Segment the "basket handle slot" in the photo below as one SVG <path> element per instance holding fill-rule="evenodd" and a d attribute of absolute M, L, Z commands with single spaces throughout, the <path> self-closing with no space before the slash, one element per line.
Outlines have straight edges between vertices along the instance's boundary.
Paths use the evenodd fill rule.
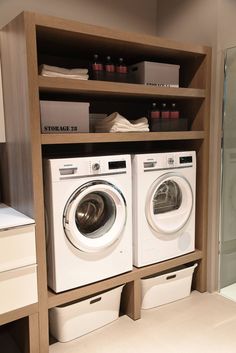
<path fill-rule="evenodd" d="M 90 304 L 93 304 L 97 302 L 101 301 L 102 297 L 97 297 L 99 298 L 96 298 L 90 301 Z"/>

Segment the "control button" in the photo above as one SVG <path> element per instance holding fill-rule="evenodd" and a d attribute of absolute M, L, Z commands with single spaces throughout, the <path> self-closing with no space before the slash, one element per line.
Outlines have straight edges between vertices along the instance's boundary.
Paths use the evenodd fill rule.
<path fill-rule="evenodd" d="M 92 166 L 92 170 L 94 171 L 98 171 L 100 168 L 100 164 L 98 163 L 94 163 Z"/>
<path fill-rule="evenodd" d="M 169 157 L 167 161 L 169 165 L 174 165 L 174 158 L 173 157 Z"/>

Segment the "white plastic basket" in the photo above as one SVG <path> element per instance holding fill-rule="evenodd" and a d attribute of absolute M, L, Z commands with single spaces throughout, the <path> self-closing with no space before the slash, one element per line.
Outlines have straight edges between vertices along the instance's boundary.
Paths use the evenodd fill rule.
<path fill-rule="evenodd" d="M 141 309 L 148 309 L 165 304 L 181 299 L 190 295 L 192 279 L 194 270 L 197 266 L 197 264 L 192 265 L 194 266 L 187 267 L 161 275 L 153 277 L 145 278 L 141 280 L 142 288 L 142 302 Z"/>
<path fill-rule="evenodd" d="M 72 304 L 59 306 L 52 309 L 49 312 L 50 332 L 59 342 L 66 342 L 72 340 L 97 329 L 115 320 L 119 317 L 119 312 L 121 293 L 124 286 L 120 286 L 116 288 L 81 301 Z"/>

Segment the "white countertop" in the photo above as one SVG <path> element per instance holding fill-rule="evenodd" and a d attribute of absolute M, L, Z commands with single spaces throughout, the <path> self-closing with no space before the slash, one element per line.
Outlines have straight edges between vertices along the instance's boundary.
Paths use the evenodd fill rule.
<path fill-rule="evenodd" d="M 3 229 L 14 227 L 22 226 L 32 224 L 36 223 L 35 222 L 34 220 L 27 216 L 4 204 L 0 203 L 0 230 Z"/>

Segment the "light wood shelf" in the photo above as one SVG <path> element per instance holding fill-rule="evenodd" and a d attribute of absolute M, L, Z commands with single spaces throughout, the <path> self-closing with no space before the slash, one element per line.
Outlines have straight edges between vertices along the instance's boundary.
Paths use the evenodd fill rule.
<path fill-rule="evenodd" d="M 78 288 L 68 291 L 57 294 L 49 290 L 48 293 L 48 308 L 50 308 L 70 302 L 102 291 L 107 290 L 120 285 L 140 279 L 144 277 L 176 267 L 182 265 L 192 262 L 197 261 L 202 259 L 203 252 L 199 250 L 195 250 L 194 252 L 166 261 L 147 266 L 140 268 L 133 267 L 133 271 L 122 274 L 111 278 Z"/>
<path fill-rule="evenodd" d="M 13 321 L 38 313 L 38 303 L 35 303 L 21 308 L 16 310 L 11 311 L 0 315 L 0 326 Z"/>
<path fill-rule="evenodd" d="M 204 131 L 184 131 L 182 132 L 144 132 L 122 133 L 79 133 L 71 134 L 73 133 L 65 134 L 41 134 L 41 142 L 43 145 L 50 144 L 58 144 L 93 143 L 116 142 L 148 141 L 187 140 L 203 140 L 206 135 Z"/>
<path fill-rule="evenodd" d="M 205 89 L 187 88 L 180 88 L 156 87 L 139 84 L 100 81 L 92 80 L 81 80 L 62 78 L 55 78 L 38 76 L 39 91 L 46 93 L 67 93 L 80 95 L 104 97 L 133 97 L 139 99 L 169 98 L 178 99 L 201 99 L 205 98 Z"/>

